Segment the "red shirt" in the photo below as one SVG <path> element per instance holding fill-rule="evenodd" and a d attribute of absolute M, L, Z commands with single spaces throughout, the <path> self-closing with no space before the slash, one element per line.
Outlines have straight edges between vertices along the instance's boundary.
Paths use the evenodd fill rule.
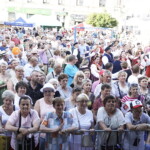
<path fill-rule="evenodd" d="M 102 101 L 101 98 L 99 98 L 95 99 L 95 100 L 92 107 L 94 109 L 92 110 L 98 111 L 99 108 L 104 106 Z"/>

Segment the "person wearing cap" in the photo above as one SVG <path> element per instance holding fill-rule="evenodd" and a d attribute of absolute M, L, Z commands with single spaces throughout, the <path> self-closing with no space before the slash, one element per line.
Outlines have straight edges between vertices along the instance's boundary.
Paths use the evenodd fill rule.
<path fill-rule="evenodd" d="M 145 101 L 145 98 L 142 94 L 141 96 L 139 92 L 139 88 L 138 84 L 132 84 L 129 86 L 128 95 L 124 96 L 121 100 L 122 105 L 121 108 L 121 109 L 124 114 L 128 112 L 130 109 L 130 103 L 135 100 L 137 99 L 140 100 L 144 105 Z"/>
<path fill-rule="evenodd" d="M 75 121 L 76 119 L 77 121 L 77 125 L 78 129 L 84 132 L 84 130 L 89 130 L 93 131 L 94 123 L 93 115 L 91 110 L 87 109 L 87 104 L 89 100 L 89 97 L 84 93 L 82 93 L 78 95 L 76 99 L 77 107 L 73 108 L 69 111 L 72 115 Z M 72 135 L 71 134 L 70 141 L 70 149 L 73 150 L 81 150 L 85 149 L 81 146 L 81 140 L 82 142 L 81 137 L 83 136 L 79 135 L 74 135 L 76 134 Z M 86 147 L 86 150 L 92 150 L 93 148 Z M 89 132 L 86 132 L 82 135 L 86 135 L 90 133 Z"/>
<path fill-rule="evenodd" d="M 44 84 L 43 89 L 42 87 L 40 91 L 43 93 L 44 97 L 36 101 L 34 108 L 38 113 L 41 120 L 41 122 L 42 122 L 48 112 L 54 112 L 55 110 L 52 104 L 52 101 L 54 97 L 55 91 L 55 89 L 53 85 L 49 83 L 45 83 L 47 84 Z M 45 149 L 44 145 L 45 143 L 45 134 L 41 134 L 40 139 L 40 149 Z"/>
<path fill-rule="evenodd" d="M 55 108 L 55 111 L 51 112 L 49 111 L 46 115 L 44 119 L 41 124 L 40 129 L 40 131 L 47 132 L 46 134 L 47 134 L 46 138 L 47 142 L 47 146 L 46 148 L 50 150 L 68 150 L 69 148 L 69 141 L 68 136 L 69 138 L 69 133 L 75 130 L 77 130 L 77 120 L 73 118 L 72 114 L 70 112 L 64 111 L 64 99 L 59 97 L 55 98 L 54 98 L 52 103 L 54 108 Z"/>
<path fill-rule="evenodd" d="M 125 133 L 123 148 L 125 150 L 130 150 L 128 149 L 135 150 L 145 150 L 144 137 L 145 130 L 150 130 L 150 117 L 146 114 L 143 111 L 143 105 L 139 100 L 135 100 L 131 102 L 130 106 L 131 108 L 131 112 L 126 113 L 125 118 L 127 128 L 129 131 Z"/>

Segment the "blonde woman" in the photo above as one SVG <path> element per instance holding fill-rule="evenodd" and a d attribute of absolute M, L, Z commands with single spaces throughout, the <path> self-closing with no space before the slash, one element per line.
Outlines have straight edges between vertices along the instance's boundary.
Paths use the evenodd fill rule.
<path fill-rule="evenodd" d="M 73 87 L 77 88 L 75 87 L 82 88 L 82 82 L 84 78 L 85 80 L 85 74 L 81 71 L 79 71 L 75 74 L 73 82 L 70 86 L 73 88 L 75 88 Z"/>

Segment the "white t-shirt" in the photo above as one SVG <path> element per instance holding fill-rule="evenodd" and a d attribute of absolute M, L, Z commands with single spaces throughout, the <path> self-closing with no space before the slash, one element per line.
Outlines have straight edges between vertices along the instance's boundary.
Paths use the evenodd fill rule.
<path fill-rule="evenodd" d="M 104 107 L 102 107 L 98 109 L 97 118 L 97 123 L 101 121 L 102 122 L 109 128 L 111 128 L 113 130 L 117 130 L 120 126 L 125 124 L 125 119 L 122 112 L 118 109 L 116 107 L 116 111 L 112 116 L 108 116 L 108 115 Z M 117 143 L 117 136 L 119 136 L 115 133 L 117 132 L 100 132 L 98 135 L 97 139 L 98 139 L 96 143 L 97 147 L 99 148 L 100 145 L 104 145 L 108 142 L 107 145 L 109 146 L 116 145 Z M 107 141 L 108 137 L 110 133 L 109 141 Z"/>
<path fill-rule="evenodd" d="M 132 83 L 138 84 L 138 78 L 142 76 L 140 73 L 138 76 L 132 75 L 129 76 L 128 81 L 129 84 L 134 84 Z"/>
<path fill-rule="evenodd" d="M 79 131 L 80 129 L 84 129 L 89 130 L 91 126 L 94 121 L 92 111 L 91 111 L 87 109 L 86 108 L 86 112 L 85 114 L 81 114 L 78 110 L 77 107 L 74 108 L 69 111 L 72 115 L 75 120 L 78 120 L 75 122 L 78 122 Z M 71 135 L 70 141 L 72 142 L 70 143 L 79 143 L 77 144 L 81 143 L 81 135 Z M 88 134 L 87 132 L 84 134 Z"/>

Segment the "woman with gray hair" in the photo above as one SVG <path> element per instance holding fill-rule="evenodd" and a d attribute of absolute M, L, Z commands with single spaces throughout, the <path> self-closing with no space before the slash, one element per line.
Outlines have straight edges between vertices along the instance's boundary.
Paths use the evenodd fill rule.
<path fill-rule="evenodd" d="M 15 77 L 11 77 L 7 84 L 7 89 L 10 90 L 15 91 L 15 87 L 18 82 L 21 81 L 27 82 L 27 81 L 24 77 L 24 67 L 22 66 L 16 66 L 15 69 Z"/>
<path fill-rule="evenodd" d="M 14 93 L 12 91 L 8 90 L 4 91 L 2 95 L 3 105 L 0 106 L 0 131 L 3 132 L 6 130 L 4 129 L 7 121 L 10 116 L 15 109 L 14 104 L 13 106 L 14 97 Z M 3 139 L 5 140 L 7 140 L 3 142 L 6 142 L 8 145 L 8 149 L 10 148 L 10 144 L 11 132 L 8 132 L 3 134 L 6 134 L 3 136 L 7 136 Z M 1 149 L 2 147 L 4 145 L 1 145 Z M 6 146 L 5 144 L 4 146 Z"/>
<path fill-rule="evenodd" d="M 82 90 L 83 88 L 82 92 L 86 94 L 89 98 L 88 104 L 86 105 L 88 105 L 88 109 L 90 109 L 91 111 L 93 103 L 95 99 L 95 97 L 93 93 L 91 91 L 92 85 L 92 81 L 89 79 L 85 79 L 83 80 L 82 81 Z"/>
<path fill-rule="evenodd" d="M 127 74 L 125 71 L 120 71 L 118 74 L 118 81 L 117 81 L 114 83 L 115 87 L 114 85 L 115 89 L 115 90 L 117 94 L 116 96 L 121 99 L 128 94 L 129 86 L 130 85 L 126 82 Z"/>
<path fill-rule="evenodd" d="M 83 94 L 78 95 L 76 101 L 77 105 L 78 106 L 70 110 L 70 112 L 75 120 L 77 120 L 78 124 L 78 129 L 82 131 L 83 131 L 84 135 L 87 135 L 90 133 L 88 132 L 86 132 L 84 133 L 85 130 L 89 130 L 93 131 L 93 127 L 94 123 L 93 123 L 94 121 L 92 111 L 87 109 L 87 104 L 89 100 L 89 98 L 86 94 L 82 93 Z M 71 135 L 70 142 L 70 149 L 79 150 L 84 150 L 85 148 L 86 147 L 82 147 L 81 145 L 82 137 L 83 135 L 77 135 L 73 134 L 75 135 Z M 86 150 L 90 150 L 94 148 L 87 148 L 86 149 Z M 91 140 L 90 142 L 92 142 Z"/>
<path fill-rule="evenodd" d="M 2 124 L 5 125 L 8 119 L 8 118 L 15 109 L 13 104 L 15 95 L 14 94 L 12 91 L 8 90 L 7 90 L 5 91 L 4 91 L 2 95 L 3 105 L 0 106 L 0 113 L 2 117 Z"/>
<path fill-rule="evenodd" d="M 1 97 L 3 92 L 7 89 L 7 84 L 9 77 L 7 73 L 7 70 L 8 66 L 7 62 L 3 61 L 1 61 L 0 64 L 0 99 L 3 99 Z M 4 104 L 2 103 L 4 102 L 0 101 L 0 105 Z"/>

